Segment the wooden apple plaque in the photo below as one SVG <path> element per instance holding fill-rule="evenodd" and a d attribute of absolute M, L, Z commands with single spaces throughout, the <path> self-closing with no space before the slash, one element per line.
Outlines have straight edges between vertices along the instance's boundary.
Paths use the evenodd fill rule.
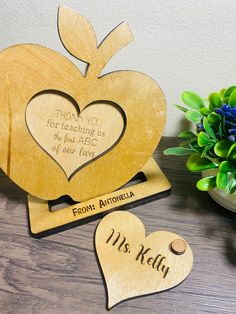
<path fill-rule="evenodd" d="M 88 21 L 78 13 L 64 6 L 60 6 L 58 17 L 58 28 L 61 40 L 64 46 L 74 57 L 87 63 L 87 68 L 84 74 L 68 59 L 56 51 L 36 44 L 20 44 L 6 49 L 0 52 L 0 121 L 1 125 L 0 140 L 0 167 L 19 186 L 29 193 L 28 202 L 30 226 L 32 234 L 38 234 L 123 205 L 130 206 L 141 200 L 152 199 L 157 195 L 162 195 L 170 190 L 170 184 L 151 156 L 159 141 L 164 128 L 166 116 L 166 106 L 164 96 L 158 85 L 147 75 L 133 71 L 119 71 L 101 75 L 102 70 L 112 56 L 133 40 L 129 27 L 125 22 L 119 24 L 98 46 L 94 30 Z M 55 211 L 51 210 L 51 201 L 57 202 L 64 196 L 68 196 L 75 202 L 80 203 Z M 145 178 L 144 182 L 129 189 L 122 187 L 131 179 L 142 173 Z"/>
<path fill-rule="evenodd" d="M 134 215 L 128 212 L 116 211 L 116 212 L 106 215 L 98 225 L 95 236 L 95 242 L 98 258 L 103 272 L 107 287 L 109 309 L 118 303 L 126 299 L 157 292 L 163 291 L 171 288 L 181 283 L 189 274 L 192 268 L 193 262 L 193 256 L 191 248 L 186 241 L 176 234 L 166 231 L 159 231 L 152 233 L 145 237 L 145 229 L 143 223 Z"/>
<path fill-rule="evenodd" d="M 72 55 L 88 64 L 85 75 L 69 60 L 59 53 L 48 48 L 33 44 L 21 44 L 3 50 L 0 54 L 0 121 L 1 125 L 0 140 L 0 165 L 4 172 L 16 183 L 33 196 L 46 200 L 56 199 L 63 195 L 69 195 L 74 201 L 84 201 L 116 190 L 130 180 L 147 163 L 159 141 L 165 124 L 166 112 L 165 100 L 161 88 L 149 77 L 136 71 L 119 71 L 101 75 L 101 71 L 115 53 L 134 39 L 126 23 L 120 23 L 98 46 L 94 29 L 86 19 L 71 9 L 61 6 L 59 10 L 58 21 L 60 37 L 65 47 Z"/>

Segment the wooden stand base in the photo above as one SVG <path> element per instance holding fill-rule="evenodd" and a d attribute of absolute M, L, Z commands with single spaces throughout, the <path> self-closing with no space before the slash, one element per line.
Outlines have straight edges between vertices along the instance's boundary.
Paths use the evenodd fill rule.
<path fill-rule="evenodd" d="M 79 203 L 54 211 L 50 210 L 48 201 L 40 199 L 29 194 L 28 199 L 30 229 L 33 236 L 43 236 L 69 228 L 76 226 L 84 219 L 119 208 L 129 208 L 152 201 L 155 199 L 169 195 L 171 187 L 169 182 L 152 157 L 143 168 L 141 172 L 146 181 L 133 185 L 129 183 L 120 189 L 116 191 Z"/>

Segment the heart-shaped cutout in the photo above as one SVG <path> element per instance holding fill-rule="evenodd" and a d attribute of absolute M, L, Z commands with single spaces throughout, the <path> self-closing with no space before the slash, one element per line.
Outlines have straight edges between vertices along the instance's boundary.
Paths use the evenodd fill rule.
<path fill-rule="evenodd" d="M 172 288 L 180 283 L 187 277 L 191 270 L 193 263 L 193 257 L 191 249 L 187 242 L 176 234 L 165 231 L 159 231 L 152 233 L 145 237 L 145 229 L 143 223 L 134 215 L 128 212 L 117 211 L 104 217 L 96 229 L 95 242 L 97 253 L 107 286 L 108 298 L 108 309 L 121 301 L 130 298 L 161 291 Z"/>
<path fill-rule="evenodd" d="M 41 93 L 32 98 L 27 107 L 26 112 L 26 120 L 27 126 L 34 140 L 43 148 L 45 152 L 57 162 L 64 171 L 69 181 L 78 170 L 90 162 L 100 157 L 114 146 L 120 140 L 125 128 L 124 115 L 118 105 L 112 103 L 107 101 L 98 101 L 89 105 L 79 114 L 79 107 L 73 99 L 64 93 L 54 91 Z"/>

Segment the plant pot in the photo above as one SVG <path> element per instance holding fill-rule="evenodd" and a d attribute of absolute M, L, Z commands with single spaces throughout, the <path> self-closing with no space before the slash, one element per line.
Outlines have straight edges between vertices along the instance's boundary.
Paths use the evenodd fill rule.
<path fill-rule="evenodd" d="M 214 188 L 214 189 L 208 192 L 212 199 L 225 208 L 233 212 L 236 212 L 236 192 L 232 194 L 228 194 L 223 191 L 224 190 L 219 190 L 218 188 Z M 218 169 L 213 169 L 209 170 L 206 170 L 202 172 L 202 177 L 213 176 L 217 174 L 218 173 Z"/>

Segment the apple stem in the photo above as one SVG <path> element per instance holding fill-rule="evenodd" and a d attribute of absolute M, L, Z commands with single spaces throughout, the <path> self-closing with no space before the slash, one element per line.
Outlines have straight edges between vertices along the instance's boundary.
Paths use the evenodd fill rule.
<path fill-rule="evenodd" d="M 120 24 L 109 33 L 103 40 L 97 48 L 96 59 L 94 63 L 92 64 L 88 64 L 87 70 L 86 73 L 86 77 L 99 77 L 100 74 L 105 66 L 112 57 L 114 55 L 122 48 L 129 44 L 129 43 L 133 41 L 133 36 L 127 23 L 123 22 Z"/>

